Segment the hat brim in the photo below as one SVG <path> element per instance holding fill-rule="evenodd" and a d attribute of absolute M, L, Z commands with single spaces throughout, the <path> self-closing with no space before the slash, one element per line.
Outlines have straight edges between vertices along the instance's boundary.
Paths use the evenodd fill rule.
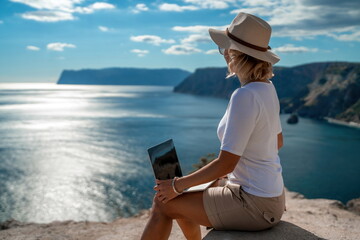
<path fill-rule="evenodd" d="M 237 50 L 253 57 L 264 61 L 269 62 L 273 65 L 280 61 L 280 58 L 276 54 L 269 50 L 265 52 L 259 51 L 248 47 L 234 41 L 227 36 L 225 31 L 218 30 L 210 28 L 209 33 L 211 38 L 220 48 L 231 49 Z"/>

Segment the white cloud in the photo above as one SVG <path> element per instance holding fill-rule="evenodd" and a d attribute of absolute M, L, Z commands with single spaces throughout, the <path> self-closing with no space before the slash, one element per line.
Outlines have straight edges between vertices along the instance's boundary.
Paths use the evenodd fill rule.
<path fill-rule="evenodd" d="M 198 6 L 203 9 L 225 9 L 229 7 L 229 6 L 228 2 L 232 3 L 236 1 L 232 0 L 184 0 L 185 3 L 190 3 Z"/>
<path fill-rule="evenodd" d="M 191 34 L 193 35 L 190 35 L 186 38 L 181 40 L 181 43 L 184 44 L 194 44 L 196 45 L 198 43 L 206 43 L 211 42 L 211 39 L 209 35 L 195 34 Z"/>
<path fill-rule="evenodd" d="M 99 26 L 98 29 L 103 32 L 108 32 L 110 29 L 107 27 L 103 26 Z"/>
<path fill-rule="evenodd" d="M 237 14 L 236 15 L 241 12 L 244 12 L 258 16 L 271 16 L 271 11 L 264 7 L 256 7 L 252 8 L 242 8 L 234 10 L 233 10 L 229 13 L 233 14 Z"/>
<path fill-rule="evenodd" d="M 96 2 L 92 4 L 88 7 L 95 10 L 106 9 L 111 9 L 115 8 L 115 5 L 103 2 Z"/>
<path fill-rule="evenodd" d="M 0 24 L 3 24 L 4 23 L 1 19 L 0 22 Z"/>
<path fill-rule="evenodd" d="M 87 14 L 90 14 L 98 10 L 109 9 L 114 9 L 115 7 L 114 5 L 107 3 L 101 2 L 97 2 L 95 3 L 90 5 L 86 7 L 77 7 L 69 11 L 75 12 Z"/>
<path fill-rule="evenodd" d="M 275 0 L 243 0 L 243 5 L 248 6 L 265 6 L 270 7 L 268 6 L 273 6 L 279 1 Z"/>
<path fill-rule="evenodd" d="M 99 10 L 116 8 L 115 5 L 103 2 L 96 2 L 88 6 L 76 6 L 82 4 L 85 0 L 10 0 L 10 1 L 19 3 L 24 4 L 33 8 L 37 9 L 39 11 L 32 11 L 20 14 L 24 19 L 27 19 L 44 22 L 56 22 L 58 21 L 73 20 L 77 18 L 72 15 L 75 13 L 89 14 Z"/>
<path fill-rule="evenodd" d="M 28 12 L 21 14 L 22 18 L 36 21 L 43 22 L 53 22 L 69 20 L 73 20 L 76 18 L 70 13 L 58 11 L 34 11 L 32 12 Z"/>
<path fill-rule="evenodd" d="M 163 49 L 162 51 L 166 54 L 173 55 L 188 55 L 196 53 L 202 52 L 201 50 L 191 46 L 185 45 L 174 45 L 167 49 Z"/>
<path fill-rule="evenodd" d="M 199 25 L 195 25 L 193 26 L 185 26 L 187 27 L 180 26 L 176 26 L 171 29 L 174 31 L 186 32 L 197 33 L 208 34 L 208 29 L 211 28 L 222 30 L 224 30 L 229 26 L 213 26 Z"/>
<path fill-rule="evenodd" d="M 215 54 L 219 54 L 219 50 L 217 49 L 211 49 L 213 50 L 209 50 L 204 53 L 210 55 Z"/>
<path fill-rule="evenodd" d="M 83 2 L 83 0 L 10 0 L 10 1 L 24 4 L 36 9 L 40 9 L 57 10 L 66 10 L 71 9 L 73 8 L 75 4 L 79 4 Z"/>
<path fill-rule="evenodd" d="M 135 9 L 131 10 L 135 13 L 138 13 L 146 11 L 150 10 L 149 9 L 146 5 L 147 4 L 141 3 L 137 4 L 135 7 Z"/>
<path fill-rule="evenodd" d="M 149 53 L 149 51 L 147 50 L 135 49 L 133 49 L 130 51 L 137 54 L 137 56 L 142 57 Z"/>
<path fill-rule="evenodd" d="M 199 10 L 204 9 L 225 9 L 230 7 L 229 3 L 230 4 L 233 4 L 232 5 L 236 3 L 236 0 L 183 0 L 184 3 L 189 5 L 179 6 L 181 5 L 170 3 L 164 3 L 158 6 L 161 11 L 174 11 L 178 12 Z"/>
<path fill-rule="evenodd" d="M 188 10 L 192 11 L 197 10 L 198 10 L 198 7 L 189 5 L 190 6 L 180 6 L 176 4 L 175 4 L 164 3 L 158 6 L 159 10 L 164 11 L 169 11 L 182 12 Z"/>
<path fill-rule="evenodd" d="M 172 39 L 162 39 L 161 37 L 154 35 L 141 35 L 137 36 L 131 36 L 130 39 L 131 41 L 138 42 L 143 42 L 158 46 L 163 43 L 174 43 L 176 42 Z"/>
<path fill-rule="evenodd" d="M 26 47 L 27 50 L 34 51 L 38 51 L 41 49 L 38 47 L 29 45 L 29 46 Z"/>
<path fill-rule="evenodd" d="M 273 49 L 274 52 L 279 53 L 295 53 L 312 52 L 316 52 L 319 50 L 316 48 L 309 48 L 302 46 L 295 46 L 292 44 L 286 44 L 286 45 L 276 48 Z"/>
<path fill-rule="evenodd" d="M 360 1 L 344 0 L 340 1 L 336 0 L 243 0 L 239 9 L 230 11 L 235 14 L 241 11 L 251 13 L 267 19 L 273 29 L 273 36 L 284 37 L 291 37 L 296 40 L 307 38 L 312 38 L 318 36 L 328 36 L 340 41 L 359 41 L 358 31 L 360 24 Z"/>
<path fill-rule="evenodd" d="M 356 41 L 360 42 L 360 30 L 358 29 L 359 30 L 354 30 L 354 32 L 346 34 L 344 34 L 346 33 L 337 35 L 335 34 L 330 34 L 328 35 L 340 41 Z"/>
<path fill-rule="evenodd" d="M 57 51 L 63 51 L 65 47 L 66 48 L 75 48 L 77 47 L 73 44 L 64 43 L 58 42 L 54 42 L 56 43 L 51 43 L 47 44 L 47 48 L 48 50 Z"/>

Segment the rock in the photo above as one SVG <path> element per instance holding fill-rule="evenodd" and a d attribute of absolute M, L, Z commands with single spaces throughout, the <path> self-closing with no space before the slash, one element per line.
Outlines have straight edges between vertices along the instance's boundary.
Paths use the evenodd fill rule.
<path fill-rule="evenodd" d="M 348 210 L 353 212 L 359 215 L 360 215 L 360 198 L 356 198 L 358 199 L 353 199 L 347 202 L 346 207 Z"/>
<path fill-rule="evenodd" d="M 297 124 L 299 120 L 297 114 L 291 114 L 289 118 L 287 119 L 287 123 L 290 124 Z"/>
<path fill-rule="evenodd" d="M 298 193 L 286 191 L 286 202 L 287 210 L 284 214 L 279 224 L 268 230 L 255 232 L 235 231 L 217 231 L 213 230 L 209 231 L 205 227 L 201 227 L 202 236 L 204 240 L 245 239 L 252 240 L 272 239 L 283 240 L 287 239 L 296 240 L 314 240 L 312 239 L 349 240 L 359 239 L 360 233 L 360 216 L 344 208 L 344 206 L 337 201 L 325 199 L 307 199 Z M 91 240 L 139 240 L 143 230 L 148 220 L 150 211 L 145 210 L 135 216 L 130 218 L 118 218 L 111 222 L 71 221 L 55 221 L 47 224 L 31 223 L 22 223 L 12 219 L 0 224 L 0 240 Z M 169 240 L 185 239 L 175 220 Z M 359 198 L 348 202 L 347 208 L 352 209 L 357 207 L 359 203 Z"/>
<path fill-rule="evenodd" d="M 290 113 L 297 112 L 300 117 L 306 117 L 318 119 L 322 119 L 326 117 L 349 122 L 360 123 L 360 63 L 340 62 L 322 62 L 318 63 L 313 63 L 292 67 L 274 67 L 274 72 L 275 76 L 271 79 L 275 85 L 280 102 L 281 112 L 286 113 Z M 173 89 L 177 92 L 216 97 L 229 98 L 234 90 L 239 87 L 239 80 L 236 78 L 225 79 L 227 68 L 202 68 L 197 70 Z"/>
<path fill-rule="evenodd" d="M 4 222 L 0 222 L 0 230 L 4 230 L 18 227 L 26 225 L 26 223 L 23 223 L 18 221 L 14 219 L 10 219 Z"/>
<path fill-rule="evenodd" d="M 174 86 L 180 83 L 186 77 L 191 73 L 181 69 L 155 69 L 133 68 L 106 68 L 104 69 L 93 69 L 71 70 L 64 70 L 61 74 L 57 84 L 74 84 L 97 85 L 145 85 L 168 86 Z"/>

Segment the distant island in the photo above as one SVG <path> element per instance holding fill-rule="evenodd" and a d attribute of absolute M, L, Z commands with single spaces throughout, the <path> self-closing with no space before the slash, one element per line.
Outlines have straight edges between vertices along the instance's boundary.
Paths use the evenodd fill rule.
<path fill-rule="evenodd" d="M 155 69 L 133 68 L 106 68 L 102 69 L 93 69 L 71 70 L 64 70 L 56 84 L 73 84 L 96 85 L 144 85 L 167 86 L 175 86 L 177 85 L 188 76 L 192 73 L 181 69 Z"/>
<path fill-rule="evenodd" d="M 338 62 L 325 62 L 321 63 L 314 63 L 291 67 L 274 67 L 274 76 L 272 80 L 277 90 L 281 106 L 282 113 L 297 113 L 299 116 L 320 119 L 333 119 L 354 124 L 360 124 L 360 63 Z M 198 69 L 181 83 L 174 88 L 175 92 L 224 98 L 229 98 L 234 90 L 239 87 L 239 82 L 237 78 L 225 79 L 227 68 L 204 68 Z"/>

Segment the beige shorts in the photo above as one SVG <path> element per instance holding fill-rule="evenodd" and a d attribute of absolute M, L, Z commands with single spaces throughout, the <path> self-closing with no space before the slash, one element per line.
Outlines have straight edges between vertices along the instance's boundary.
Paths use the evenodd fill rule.
<path fill-rule="evenodd" d="M 244 192 L 240 185 L 227 183 L 225 186 L 217 187 L 211 187 L 205 190 L 203 194 L 203 201 L 206 213 L 214 229 L 219 230 L 237 230 L 254 231 L 267 229 L 277 224 L 281 218 L 285 208 L 285 196 L 284 192 L 279 197 L 260 197 Z"/>

